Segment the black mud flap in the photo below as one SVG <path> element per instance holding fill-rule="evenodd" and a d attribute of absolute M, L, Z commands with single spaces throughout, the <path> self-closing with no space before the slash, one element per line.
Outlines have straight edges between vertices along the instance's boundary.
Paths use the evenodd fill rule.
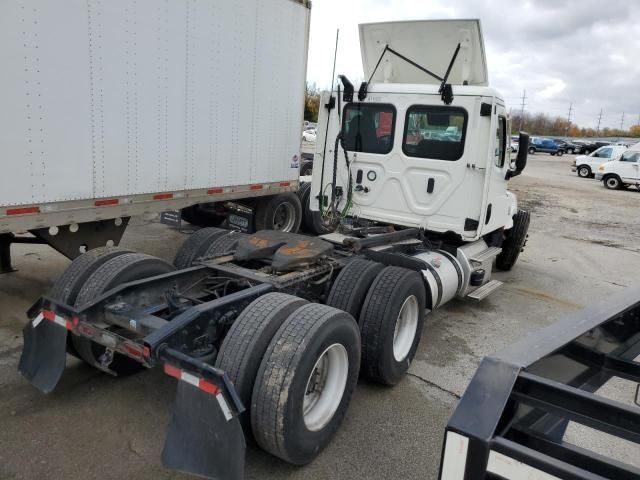
<path fill-rule="evenodd" d="M 49 393 L 54 389 L 61 377 L 66 365 L 66 350 L 67 328 L 45 319 L 39 314 L 34 320 L 30 320 L 23 330 L 24 345 L 19 364 L 19 372 L 35 387 L 44 393 Z"/>
<path fill-rule="evenodd" d="M 222 394 L 216 395 L 209 394 L 186 382 L 179 381 L 177 387 L 177 396 L 162 455 L 163 465 L 171 469 L 211 479 L 230 480 L 240 480 L 244 478 L 244 470 L 246 446 L 244 436 L 237 415 L 231 419 Z"/>

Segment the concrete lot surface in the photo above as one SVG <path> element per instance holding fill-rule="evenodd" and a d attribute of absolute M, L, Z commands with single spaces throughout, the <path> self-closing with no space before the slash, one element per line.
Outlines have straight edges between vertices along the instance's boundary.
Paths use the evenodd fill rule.
<path fill-rule="evenodd" d="M 621 289 L 636 285 L 640 266 L 640 221 L 640 190 L 608 191 L 597 181 L 582 179 L 570 171 L 571 156 L 559 158 L 541 154 L 530 157 L 528 169 L 510 184 L 523 206 L 533 212 L 528 246 L 512 272 L 495 274 L 506 285 L 480 304 L 456 300 L 428 316 L 420 349 L 407 377 L 396 388 L 384 388 L 360 381 L 345 421 L 333 442 L 313 464 L 296 469 L 255 449 L 247 449 L 247 479 L 432 479 L 437 477 L 444 426 L 482 357 L 517 341 L 565 315 Z M 164 470 L 159 460 L 175 388 L 174 380 L 155 370 L 124 379 L 110 378 L 72 359 L 56 392 L 45 397 L 33 389 L 16 371 L 22 343 L 21 330 L 26 320 L 24 312 L 39 296 L 45 293 L 69 261 L 44 246 L 14 246 L 14 264 L 20 271 L 0 278 L 0 479 L 56 478 L 147 479 L 192 478 Z M 125 235 L 122 245 L 171 260 L 186 235 L 148 219 L 136 218 Z M 572 427 L 568 435 L 597 450 L 606 450 L 608 441 Z M 623 383 L 609 388 L 611 396 L 630 402 L 635 392 L 633 384 Z M 638 463 L 638 457 L 622 452 L 623 459 Z"/>

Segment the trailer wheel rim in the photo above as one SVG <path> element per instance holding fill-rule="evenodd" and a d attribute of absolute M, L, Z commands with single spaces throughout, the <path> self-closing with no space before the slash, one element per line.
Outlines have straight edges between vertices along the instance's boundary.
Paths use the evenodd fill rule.
<path fill-rule="evenodd" d="M 295 224 L 296 218 L 296 213 L 294 205 L 288 202 L 284 202 L 279 204 L 276 208 L 274 212 L 273 221 L 273 230 L 279 231 L 283 231 L 288 232 L 293 230 Z"/>
<path fill-rule="evenodd" d="M 419 305 L 416 297 L 412 295 L 406 299 L 401 308 L 397 318 L 394 332 L 393 345 L 393 352 L 395 360 L 399 362 L 403 361 L 408 355 L 413 345 L 416 336 L 419 316 Z"/>
<path fill-rule="evenodd" d="M 347 351 L 343 345 L 337 343 L 328 347 L 319 357 L 307 380 L 303 402 L 303 416 L 306 428 L 311 431 L 318 431 L 325 427 L 330 421 L 340 405 L 346 385 L 349 371 L 349 361 Z"/>

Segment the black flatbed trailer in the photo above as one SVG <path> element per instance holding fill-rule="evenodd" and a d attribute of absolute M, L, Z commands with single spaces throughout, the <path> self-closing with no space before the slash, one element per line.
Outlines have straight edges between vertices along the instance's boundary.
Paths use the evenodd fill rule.
<path fill-rule="evenodd" d="M 604 302 L 568 316 L 562 320 L 526 338 L 500 353 L 484 359 L 466 390 L 446 428 L 439 478 L 444 480 L 509 479 L 640 479 L 640 468 L 569 442 L 564 438 L 569 422 L 589 427 L 591 434 L 617 439 L 640 458 L 640 413 L 637 388 L 634 406 L 606 398 L 597 391 L 615 377 L 640 384 L 640 290 L 628 289 Z"/>

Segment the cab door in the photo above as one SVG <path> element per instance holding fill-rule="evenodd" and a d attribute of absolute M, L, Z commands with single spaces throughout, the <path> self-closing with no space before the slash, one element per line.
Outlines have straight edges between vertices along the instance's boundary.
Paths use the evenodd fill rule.
<path fill-rule="evenodd" d="M 637 183 L 640 179 L 640 166 L 639 162 L 640 158 L 640 152 L 627 151 L 618 159 L 617 172 L 625 183 Z"/>

